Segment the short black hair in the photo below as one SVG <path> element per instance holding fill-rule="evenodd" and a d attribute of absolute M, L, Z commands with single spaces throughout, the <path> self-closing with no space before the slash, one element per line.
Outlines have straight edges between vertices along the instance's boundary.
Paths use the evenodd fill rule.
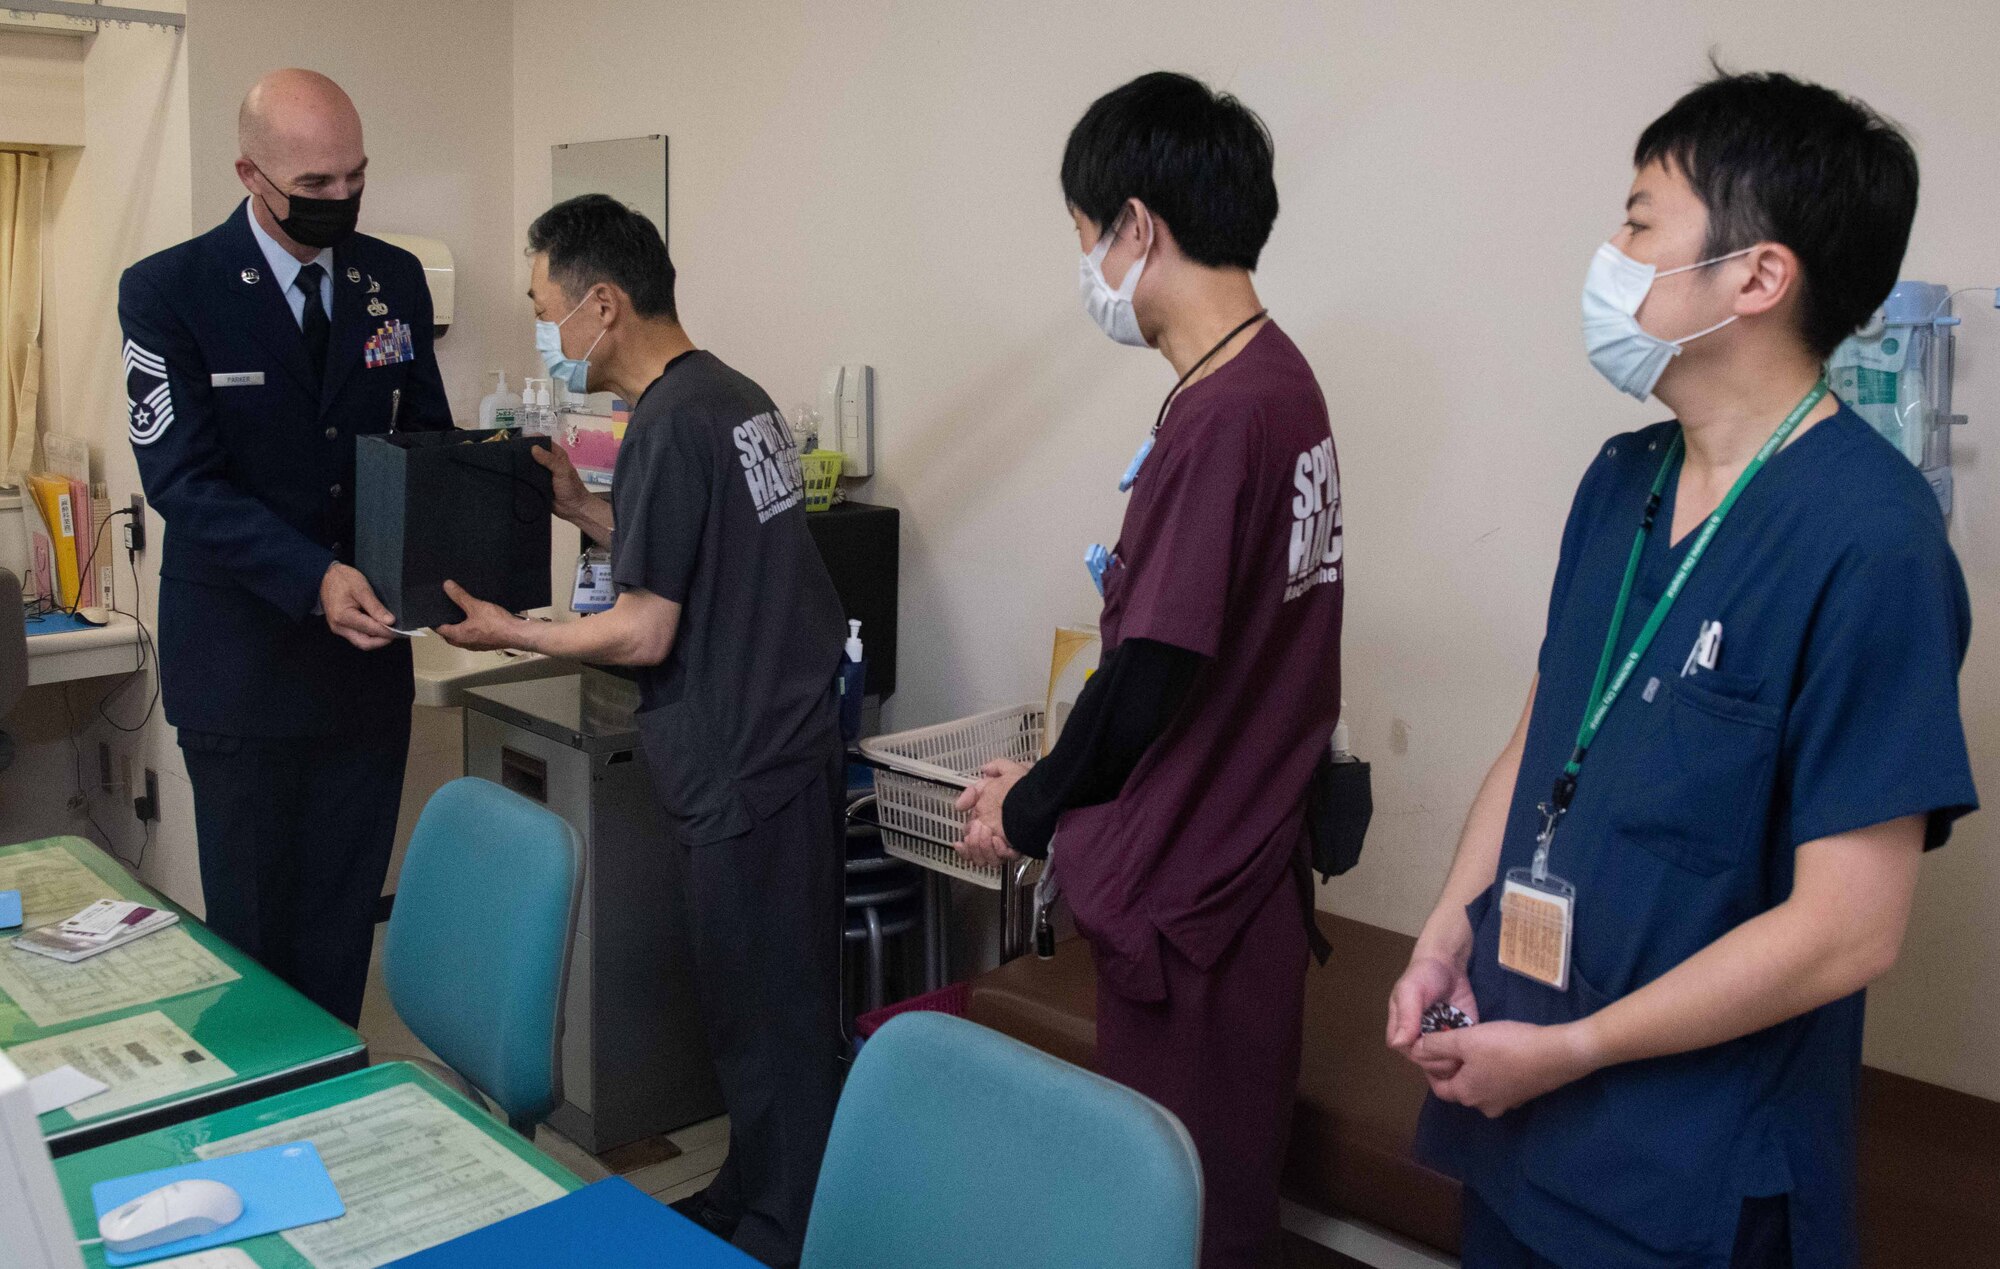
<path fill-rule="evenodd" d="M 1765 241 L 1783 244 L 1796 254 L 1802 266 L 1801 336 L 1816 356 L 1825 357 L 1865 322 L 1894 289 L 1918 201 L 1918 160 L 1910 142 L 1900 130 L 1858 99 L 1779 73 L 1733 74 L 1716 65 L 1716 77 L 1689 92 L 1642 133 L 1634 153 L 1636 168 L 1659 162 L 1681 172 L 1709 211 L 1707 256 L 1723 255 Z"/>
<path fill-rule="evenodd" d="M 1259 117 L 1232 95 L 1216 93 L 1194 78 L 1169 71 L 1146 74 L 1097 99 L 1070 133 L 1061 166 L 1061 183 L 1066 202 L 1107 231 L 1128 199 L 1136 198 L 1169 226 L 1182 251 L 1197 264 L 1254 270 L 1278 213 L 1271 136 Z"/>
<path fill-rule="evenodd" d="M 675 298 L 676 272 L 661 234 L 648 218 L 606 194 L 585 194 L 558 203 L 539 216 L 528 229 L 528 253 L 546 253 L 548 273 L 571 297 L 579 299 L 589 288 L 605 281 L 623 289 L 640 317 L 678 319 Z"/>

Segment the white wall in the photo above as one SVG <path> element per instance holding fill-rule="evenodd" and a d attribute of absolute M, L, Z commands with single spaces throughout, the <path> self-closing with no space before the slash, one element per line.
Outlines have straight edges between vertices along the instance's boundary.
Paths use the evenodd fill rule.
<path fill-rule="evenodd" d="M 81 64 L 82 116 L 75 121 L 77 149 L 57 151 L 49 188 L 50 230 L 45 242 L 44 427 L 86 437 L 96 454 L 114 506 L 124 505 L 140 488 L 127 433 L 116 297 L 118 277 L 128 264 L 189 235 L 187 64 L 185 37 L 151 28 L 110 29 L 70 44 Z M 160 773 L 163 819 L 145 858 L 144 876 L 178 898 L 195 900 L 192 803 L 171 730 L 157 711 L 136 735 L 119 732 L 98 718 L 96 707 L 113 679 L 30 689 L 7 727 L 27 743 L 16 765 L 0 777 L 0 840 L 11 841 L 75 831 L 102 842 L 127 859 L 137 858 L 146 838 L 127 801 L 96 791 L 98 741 Z M 139 723 L 154 681 L 150 672 L 109 706 L 121 725 Z M 149 626 L 155 622 L 157 551 L 139 559 L 140 613 Z M 69 809 L 81 750 L 82 778 L 97 825 Z M 122 608 L 133 605 L 133 576 L 120 560 L 117 592 Z M 0 46 L 0 82 L 15 68 Z"/>
<path fill-rule="evenodd" d="M 1518 712 L 1530 675 L 1563 516 L 1575 481 L 1604 435 L 1659 417 L 1604 388 L 1580 355 L 1575 298 L 1590 250 L 1616 226 L 1637 132 L 1703 73 L 1711 46 L 1736 66 L 1785 68 L 1856 92 L 1910 127 L 1925 160 L 1925 200 L 1905 274 L 1967 285 L 2000 282 L 1989 194 L 2000 138 L 1991 124 L 1990 67 L 2000 10 L 1956 0 L 1883 32 L 1881 7 L 1853 2 L 1756 6 L 1671 0 L 1598 6 L 1127 2 L 1099 4 L 756 0 L 725 4 L 516 0 L 515 238 L 548 200 L 550 144 L 658 131 L 671 135 L 671 233 L 685 317 L 695 338 L 762 381 L 783 407 L 810 394 L 825 364 L 865 359 L 880 373 L 879 476 L 865 494 L 905 510 L 901 689 L 889 722 L 917 725 L 1038 694 L 1054 624 L 1095 615 L 1081 549 L 1115 534 L 1121 505 L 1112 485 L 1172 379 L 1159 358 L 1110 346 L 1077 311 L 1074 239 L 1058 193 L 1057 166 L 1067 130 L 1095 95 L 1148 68 L 1182 68 L 1241 93 L 1274 130 L 1283 211 L 1258 279 L 1265 300 L 1313 361 L 1332 405 L 1344 466 L 1350 574 L 1344 670 L 1358 749 L 1376 761 L 1378 815 L 1367 861 L 1322 899 L 1336 910 L 1410 931 L 1429 908 L 1475 786 Z M 1905 964 L 1874 994 L 1870 1060 L 1989 1096 L 2000 1096 L 2000 931 L 1986 916 L 2000 899 L 2000 826 L 1988 815 L 1927 864 Z M 2000 481 L 1981 459 L 2000 417 L 2000 316 L 1970 315 L 1959 389 L 1975 424 L 1963 438 L 1957 539 L 1979 611 L 1964 708 L 1986 788 L 2000 787 Z"/>

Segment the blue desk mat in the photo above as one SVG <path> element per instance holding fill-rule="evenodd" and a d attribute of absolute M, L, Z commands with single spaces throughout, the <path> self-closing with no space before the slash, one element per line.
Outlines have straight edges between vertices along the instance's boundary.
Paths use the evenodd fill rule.
<path fill-rule="evenodd" d="M 295 1142 L 230 1156 L 99 1182 L 90 1188 L 95 1212 L 100 1221 L 106 1213 L 139 1196 L 178 1180 L 209 1179 L 234 1187 L 243 1201 L 243 1212 L 238 1219 L 209 1234 L 183 1239 L 130 1254 L 103 1251 L 110 1266 L 129 1266 L 242 1241 L 255 1236 L 339 1218 L 346 1209 L 313 1143 Z"/>
<path fill-rule="evenodd" d="M 761 1269 L 758 1262 L 620 1178 L 614 1177 L 583 1188 L 536 1208 L 397 1261 L 391 1269 L 542 1269 L 556 1265 L 587 1265 L 595 1269 L 654 1269 L 669 1265 L 677 1269 Z"/>
<path fill-rule="evenodd" d="M 24 618 L 26 634 L 30 637 L 46 634 L 71 633 L 102 628 L 66 612 L 54 612 L 49 614 L 29 615 Z"/>

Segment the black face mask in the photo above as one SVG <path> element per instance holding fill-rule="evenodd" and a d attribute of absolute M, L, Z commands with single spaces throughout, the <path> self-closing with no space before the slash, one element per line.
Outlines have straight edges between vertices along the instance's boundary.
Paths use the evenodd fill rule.
<path fill-rule="evenodd" d="M 300 245 L 324 249 L 337 246 L 354 232 L 357 224 L 361 195 L 357 193 L 345 199 L 324 199 L 295 194 L 287 195 L 291 215 L 279 219 L 267 200 L 263 204 L 286 234 Z M 275 183 L 257 167 L 260 175 L 275 189 Z"/>

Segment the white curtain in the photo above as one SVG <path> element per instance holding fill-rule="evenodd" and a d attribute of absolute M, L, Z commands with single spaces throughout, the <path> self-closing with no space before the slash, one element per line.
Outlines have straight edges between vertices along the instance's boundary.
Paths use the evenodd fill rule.
<path fill-rule="evenodd" d="M 0 485 L 20 486 L 31 467 L 37 438 L 41 358 L 40 336 L 43 284 L 42 231 L 48 161 L 45 155 L 0 151 Z"/>

